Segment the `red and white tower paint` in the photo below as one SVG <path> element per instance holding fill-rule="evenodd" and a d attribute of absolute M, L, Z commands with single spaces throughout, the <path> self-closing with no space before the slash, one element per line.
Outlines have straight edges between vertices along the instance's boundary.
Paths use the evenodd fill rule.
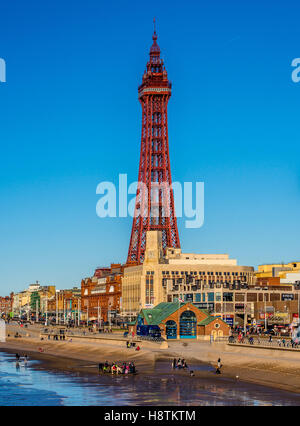
<path fill-rule="evenodd" d="M 150 59 L 147 64 L 142 83 L 138 88 L 139 98 L 142 108 L 142 126 L 141 145 L 138 186 L 136 197 L 135 208 L 127 262 L 143 262 L 146 242 L 146 230 L 157 230 L 162 232 L 162 238 L 163 248 L 170 247 L 179 248 L 180 244 L 174 206 L 174 195 L 173 195 L 169 153 L 167 108 L 169 99 L 171 95 L 171 87 L 163 61 L 160 57 L 160 49 L 157 43 L 157 35 L 154 28 L 153 41 L 150 51 Z"/>

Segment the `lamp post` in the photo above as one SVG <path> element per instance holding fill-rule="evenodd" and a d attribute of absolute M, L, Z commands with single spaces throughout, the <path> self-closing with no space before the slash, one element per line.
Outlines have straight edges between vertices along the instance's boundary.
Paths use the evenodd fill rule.
<path fill-rule="evenodd" d="M 111 330 L 111 313 L 110 306 L 111 308 L 111 303 L 109 303 L 108 308 L 108 315 L 109 327 Z"/>
<path fill-rule="evenodd" d="M 39 315 L 38 304 L 38 298 L 36 301 L 36 322 L 37 324 L 39 317 L 38 319 Z"/>
<path fill-rule="evenodd" d="M 56 302 L 56 325 L 58 325 L 58 290 L 56 290 L 55 300 Z"/>
<path fill-rule="evenodd" d="M 46 300 L 46 305 L 45 320 L 45 324 L 47 327 L 48 321 L 48 289 L 47 287 Z"/>
<path fill-rule="evenodd" d="M 78 325 L 80 328 L 80 322 L 81 308 L 81 301 L 79 297 L 78 302 Z"/>

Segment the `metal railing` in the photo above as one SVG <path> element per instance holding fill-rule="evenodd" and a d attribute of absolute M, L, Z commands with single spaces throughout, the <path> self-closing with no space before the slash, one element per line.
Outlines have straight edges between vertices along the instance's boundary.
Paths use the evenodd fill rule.
<path fill-rule="evenodd" d="M 241 345 L 257 347 L 261 347 L 286 349 L 300 351 L 300 343 L 293 342 L 291 339 L 277 338 L 276 337 L 271 340 L 269 338 L 249 337 L 251 338 L 245 337 L 239 340 L 237 337 L 230 336 L 227 340 L 229 344 L 234 345 Z"/>

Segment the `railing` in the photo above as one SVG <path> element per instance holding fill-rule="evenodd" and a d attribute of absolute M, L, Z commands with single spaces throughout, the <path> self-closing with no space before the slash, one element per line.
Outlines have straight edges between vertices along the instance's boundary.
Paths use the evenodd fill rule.
<path fill-rule="evenodd" d="M 241 345 L 257 347 L 264 347 L 278 349 L 278 348 L 282 349 L 286 349 L 300 351 L 300 343 L 293 342 L 291 339 L 275 338 L 271 340 L 267 338 L 252 337 L 248 338 L 248 337 L 240 339 L 240 340 L 236 337 L 230 336 L 227 340 L 230 345 L 237 345 L 241 346 Z"/>
<path fill-rule="evenodd" d="M 158 342 L 163 342 L 165 339 L 161 337 L 157 337 L 145 336 L 136 336 L 140 339 L 145 341 Z"/>

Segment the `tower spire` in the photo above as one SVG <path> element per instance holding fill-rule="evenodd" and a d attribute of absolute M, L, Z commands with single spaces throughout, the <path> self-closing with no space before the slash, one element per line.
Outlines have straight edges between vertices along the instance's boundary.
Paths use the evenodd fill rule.
<path fill-rule="evenodd" d="M 156 22 L 155 17 L 153 20 L 154 30 L 152 38 L 153 39 L 153 43 L 150 49 L 150 56 L 154 55 L 159 57 L 160 53 L 160 49 L 157 43 L 157 39 L 156 26 Z"/>

